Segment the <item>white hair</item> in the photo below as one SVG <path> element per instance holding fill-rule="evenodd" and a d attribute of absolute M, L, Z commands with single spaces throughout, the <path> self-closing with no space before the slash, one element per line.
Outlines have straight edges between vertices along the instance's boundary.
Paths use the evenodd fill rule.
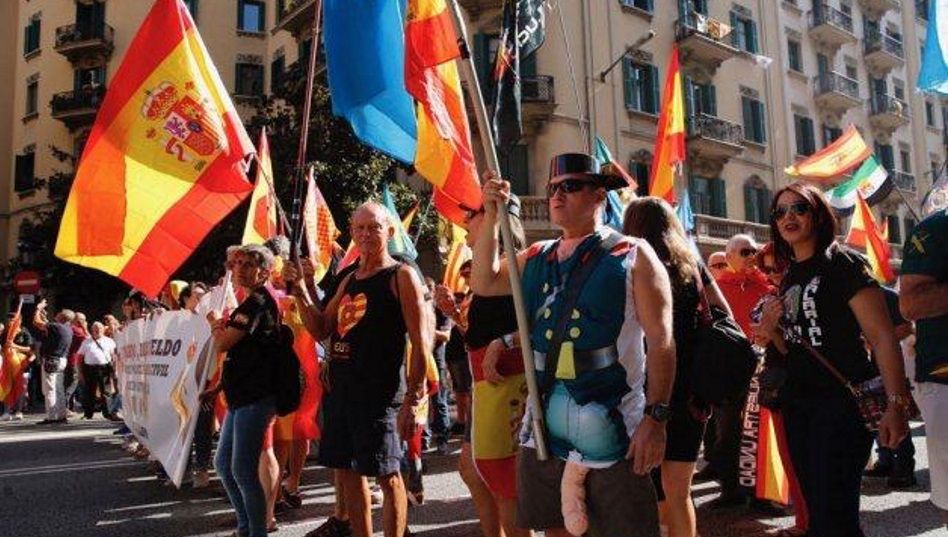
<path fill-rule="evenodd" d="M 747 234 L 736 234 L 730 238 L 727 244 L 726 249 L 727 252 L 733 252 L 741 247 L 741 246 L 745 242 L 756 249 L 757 245 L 753 237 Z"/>

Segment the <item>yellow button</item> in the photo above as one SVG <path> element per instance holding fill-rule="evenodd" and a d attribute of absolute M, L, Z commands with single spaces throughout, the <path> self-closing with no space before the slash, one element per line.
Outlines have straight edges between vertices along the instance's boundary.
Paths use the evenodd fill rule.
<path fill-rule="evenodd" d="M 550 330 L 548 329 L 545 334 L 545 338 L 549 340 L 551 339 L 553 334 L 552 330 Z"/>
<path fill-rule="evenodd" d="M 580 313 L 578 310 L 574 309 L 571 316 L 573 320 L 576 320 L 580 318 Z"/>
<path fill-rule="evenodd" d="M 580 328 L 578 327 L 572 327 L 569 332 L 570 337 L 574 339 L 578 338 L 580 336 L 581 332 Z"/>
<path fill-rule="evenodd" d="M 549 319 L 551 315 L 551 311 L 548 307 L 546 310 L 545 308 L 543 315 L 544 319 Z"/>

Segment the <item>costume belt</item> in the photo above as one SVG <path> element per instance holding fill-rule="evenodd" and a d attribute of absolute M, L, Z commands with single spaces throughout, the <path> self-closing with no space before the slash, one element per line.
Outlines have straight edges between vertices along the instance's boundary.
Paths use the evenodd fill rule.
<path fill-rule="evenodd" d="M 573 357 L 576 375 L 600 370 L 607 368 L 617 362 L 619 354 L 616 345 L 613 345 L 592 350 L 573 350 Z M 546 357 L 545 353 L 534 351 L 534 356 L 535 368 L 539 371 L 545 370 Z"/>

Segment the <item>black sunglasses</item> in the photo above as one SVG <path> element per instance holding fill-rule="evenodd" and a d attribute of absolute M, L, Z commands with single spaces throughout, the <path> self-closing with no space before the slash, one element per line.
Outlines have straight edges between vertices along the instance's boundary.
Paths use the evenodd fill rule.
<path fill-rule="evenodd" d="M 548 183 L 546 189 L 548 197 L 553 197 L 560 189 L 566 194 L 578 192 L 588 186 L 594 186 L 598 183 L 592 181 L 572 178 L 555 183 Z"/>
<path fill-rule="evenodd" d="M 715 263 L 710 265 L 711 268 L 721 270 L 728 268 L 728 264 L 725 262 L 718 262 L 720 263 Z"/>
<path fill-rule="evenodd" d="M 760 265 L 759 269 L 764 275 L 768 275 L 768 276 L 772 274 L 777 273 L 777 269 L 773 267 L 765 265 Z"/>
<path fill-rule="evenodd" d="M 757 254 L 758 250 L 754 248 L 746 247 L 748 248 L 742 248 L 739 252 L 740 256 L 746 258 Z"/>
<path fill-rule="evenodd" d="M 772 215 L 774 219 L 778 221 L 785 217 L 790 212 L 798 216 L 802 216 L 809 213 L 811 210 L 810 204 L 804 201 L 794 202 L 796 203 L 778 205 L 773 211 Z"/>

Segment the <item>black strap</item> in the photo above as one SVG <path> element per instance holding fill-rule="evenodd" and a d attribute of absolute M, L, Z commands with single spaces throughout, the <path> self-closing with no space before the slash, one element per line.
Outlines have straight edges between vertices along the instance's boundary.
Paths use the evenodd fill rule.
<path fill-rule="evenodd" d="M 710 303 L 707 297 L 707 292 L 703 280 L 704 274 L 702 266 L 699 264 L 695 271 L 696 284 L 700 301 L 699 314 L 705 326 L 713 323 L 713 316 Z"/>
<path fill-rule="evenodd" d="M 560 351 L 570 318 L 571 314 L 577 303 L 582 289 L 597 266 L 600 259 L 620 243 L 624 236 L 616 232 L 609 231 L 605 237 L 601 237 L 598 243 L 589 250 L 584 262 L 581 258 L 577 266 L 571 270 L 564 285 L 565 295 L 557 317 L 544 369 L 541 390 L 544 394 L 548 393 L 554 384 Z"/>

